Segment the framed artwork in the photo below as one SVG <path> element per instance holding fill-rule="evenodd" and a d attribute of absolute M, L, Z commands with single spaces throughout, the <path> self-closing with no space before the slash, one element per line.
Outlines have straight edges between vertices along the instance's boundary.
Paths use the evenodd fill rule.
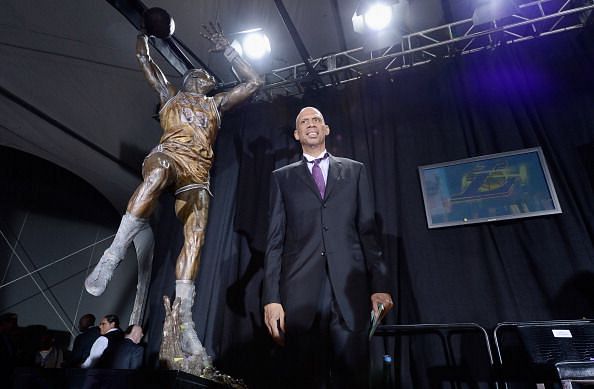
<path fill-rule="evenodd" d="M 428 227 L 435 228 L 554 214 L 562 212 L 541 147 L 494 154 L 418 167 Z"/>

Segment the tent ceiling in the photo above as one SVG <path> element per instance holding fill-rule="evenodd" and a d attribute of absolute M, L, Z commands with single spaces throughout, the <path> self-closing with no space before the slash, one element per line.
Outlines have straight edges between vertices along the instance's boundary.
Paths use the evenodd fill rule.
<path fill-rule="evenodd" d="M 136 29 L 108 1 L 48 0 L 3 0 L 0 15 L 0 144 L 23 150 L 52 161 L 82 177 L 104 194 L 119 211 L 123 211 L 127 200 L 139 180 L 139 169 L 143 157 L 158 141 L 161 131 L 153 117 L 158 99 L 140 73 L 135 56 Z M 271 39 L 272 54 L 269 62 L 255 65 L 260 73 L 302 62 L 300 54 L 273 0 L 175 0 L 144 0 L 144 6 L 165 8 L 177 22 L 175 36 L 182 41 L 225 82 L 234 81 L 229 65 L 220 54 L 209 53 L 209 42 L 200 37 L 201 24 L 219 20 L 229 38 L 238 32 L 261 27 Z M 283 4 L 309 54 L 313 58 L 362 46 L 362 36 L 352 31 L 351 18 L 358 4 L 358 0 L 334 0 L 296 1 L 282 0 Z M 415 31 L 470 17 L 472 13 L 472 0 L 410 0 L 410 11 L 406 18 L 408 30 Z M 173 83 L 179 81 L 179 74 L 159 56 L 155 55 L 156 60 Z"/>

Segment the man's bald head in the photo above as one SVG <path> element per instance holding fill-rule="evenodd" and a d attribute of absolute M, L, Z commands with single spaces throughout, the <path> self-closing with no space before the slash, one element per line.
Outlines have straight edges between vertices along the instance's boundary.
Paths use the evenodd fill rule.
<path fill-rule="evenodd" d="M 79 320 L 79 330 L 82 332 L 95 325 L 95 321 L 96 319 L 94 315 L 92 314 L 84 314 Z"/>
<path fill-rule="evenodd" d="M 302 115 L 308 112 L 312 112 L 312 111 L 319 115 L 321 118 L 323 122 L 324 120 L 322 113 L 316 108 L 314 107 L 303 107 L 305 108 L 301 109 L 296 118 L 296 121 L 295 128 L 298 128 L 299 120 Z"/>

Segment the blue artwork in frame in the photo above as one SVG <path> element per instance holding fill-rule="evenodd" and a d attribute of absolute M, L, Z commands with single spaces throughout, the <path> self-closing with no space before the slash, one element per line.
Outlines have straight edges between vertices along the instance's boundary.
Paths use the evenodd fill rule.
<path fill-rule="evenodd" d="M 448 162 L 422 166 L 418 167 L 428 227 L 434 228 L 528 217 L 562 213 L 561 209 L 541 147 L 488 155 Z"/>

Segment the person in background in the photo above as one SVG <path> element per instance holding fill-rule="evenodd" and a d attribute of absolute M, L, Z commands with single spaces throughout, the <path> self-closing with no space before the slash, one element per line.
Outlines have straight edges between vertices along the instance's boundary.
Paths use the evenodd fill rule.
<path fill-rule="evenodd" d="M 70 356 L 66 365 L 68 367 L 80 367 L 82 363 L 86 360 L 90 353 L 91 348 L 96 339 L 101 335 L 100 332 L 99 327 L 95 325 L 96 317 L 92 314 L 88 313 L 80 317 L 78 326 L 80 334 L 76 336 Z"/>
<path fill-rule="evenodd" d="M 92 346 L 89 355 L 80 367 L 85 368 L 90 368 L 95 367 L 103 353 L 111 342 L 116 342 L 123 338 L 123 333 L 119 326 L 119 317 L 114 314 L 110 314 L 103 317 L 99 323 L 100 335 L 95 341 Z"/>
<path fill-rule="evenodd" d="M 62 350 L 55 346 L 55 339 L 50 332 L 46 331 L 41 337 L 39 349 L 35 355 L 35 365 L 44 368 L 61 368 L 64 360 L 64 354 Z"/>
<path fill-rule="evenodd" d="M 12 335 L 17 326 L 17 315 L 13 313 L 5 313 L 0 316 L 0 387 L 12 387 L 12 381 L 11 383 L 13 369 L 14 369 L 17 357 L 17 347 Z"/>
<path fill-rule="evenodd" d="M 131 325 L 124 331 L 124 338 L 110 342 L 110 343 L 96 365 L 97 368 L 120 369 L 137 369 L 143 366 L 144 348 L 139 344 L 144 334 L 141 325 Z"/>

